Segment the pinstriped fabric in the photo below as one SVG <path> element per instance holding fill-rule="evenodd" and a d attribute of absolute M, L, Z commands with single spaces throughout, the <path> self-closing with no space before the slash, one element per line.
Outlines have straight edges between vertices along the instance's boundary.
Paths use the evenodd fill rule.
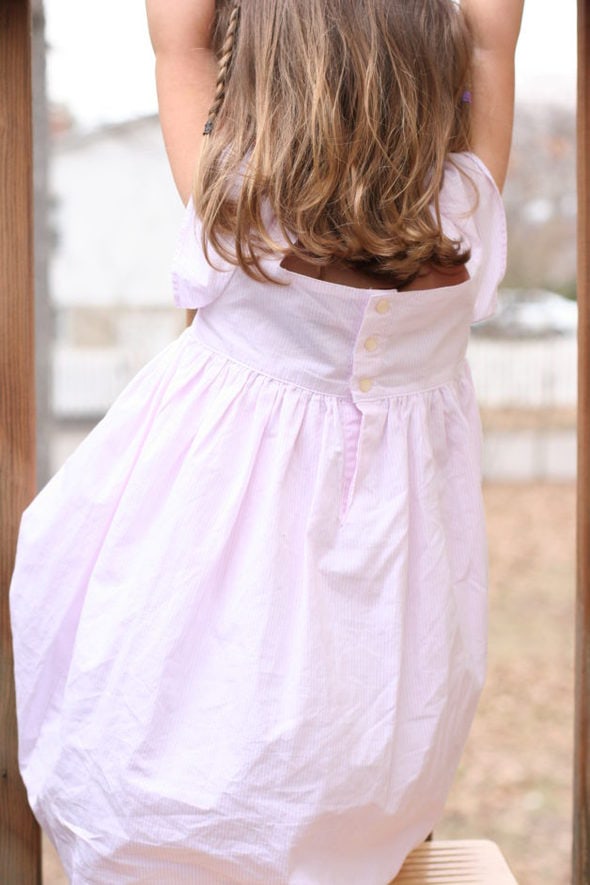
<path fill-rule="evenodd" d="M 429 834 L 440 815 L 475 711 L 485 674 L 487 562 L 480 471 L 480 423 L 466 352 L 470 323 L 491 311 L 506 252 L 501 201 L 480 161 L 470 155 L 457 157 L 476 183 L 481 198 L 472 216 L 464 212 L 474 193 L 456 166 L 449 166 L 442 198 L 446 225 L 460 229 L 473 250 L 466 284 L 422 292 L 354 289 L 297 276 L 273 264 L 277 285 L 257 284 L 229 265 L 213 272 L 197 253 L 190 205 L 173 266 L 176 304 L 201 308 L 192 326 L 145 367 L 23 515 L 10 597 L 16 668 L 20 763 L 32 807 L 56 845 L 73 885 L 152 883 L 224 885 L 382 885 L 394 878 L 408 852 Z"/>

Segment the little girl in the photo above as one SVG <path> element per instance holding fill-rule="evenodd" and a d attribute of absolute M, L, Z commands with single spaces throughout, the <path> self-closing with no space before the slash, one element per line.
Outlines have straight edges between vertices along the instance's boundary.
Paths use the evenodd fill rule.
<path fill-rule="evenodd" d="M 486 549 L 480 475 L 480 424 L 466 353 L 470 325 L 492 314 L 505 262 L 505 221 L 500 195 L 508 161 L 513 105 L 513 60 L 523 0 L 366 0 L 147 0 L 163 131 L 175 181 L 187 209 L 172 270 L 176 305 L 199 310 L 191 326 L 136 375 L 105 417 L 23 514 L 11 593 L 21 765 L 32 809 L 52 839 L 74 885 L 153 883 L 160 885 L 384 885 L 396 876 L 407 854 L 427 837 L 441 815 L 484 681 L 486 638 Z"/>

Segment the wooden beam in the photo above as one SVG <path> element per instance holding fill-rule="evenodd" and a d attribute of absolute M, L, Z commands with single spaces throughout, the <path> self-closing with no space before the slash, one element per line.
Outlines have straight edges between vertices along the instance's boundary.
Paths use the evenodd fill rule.
<path fill-rule="evenodd" d="M 574 806 L 573 885 L 581 885 L 590 882 L 590 596 L 590 78 L 590 0 L 578 0 L 578 295 L 579 323 L 578 460 L 576 650 Z"/>
<path fill-rule="evenodd" d="M 29 0 L 2 0 L 0 7 L 0 529 L 0 882 L 12 885 L 34 885 L 41 882 L 40 831 L 27 803 L 24 787 L 18 771 L 12 647 L 8 605 L 8 593 L 20 516 L 35 491 L 34 398 L 32 166 L 31 73 L 31 13 Z"/>

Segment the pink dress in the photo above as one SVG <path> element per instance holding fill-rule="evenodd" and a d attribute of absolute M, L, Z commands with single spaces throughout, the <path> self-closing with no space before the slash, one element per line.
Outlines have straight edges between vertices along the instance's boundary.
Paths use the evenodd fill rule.
<path fill-rule="evenodd" d="M 385 885 L 439 820 L 473 718 L 485 672 L 487 559 L 480 469 L 481 425 L 466 355 L 470 324 L 492 313 L 505 261 L 505 223 L 501 198 L 488 172 L 475 156 L 460 153 L 447 168 L 440 202 L 445 229 L 471 245 L 468 282 L 426 291 L 360 290 L 299 276 L 270 261 L 269 268 L 286 285 L 257 283 L 223 262 L 215 271 L 203 260 L 192 204 L 188 205 L 173 269 L 176 304 L 200 308 L 194 323 L 144 367 L 23 515 L 10 597 L 14 641 L 21 769 L 32 808 L 54 842 L 73 885 L 234 885 Z"/>

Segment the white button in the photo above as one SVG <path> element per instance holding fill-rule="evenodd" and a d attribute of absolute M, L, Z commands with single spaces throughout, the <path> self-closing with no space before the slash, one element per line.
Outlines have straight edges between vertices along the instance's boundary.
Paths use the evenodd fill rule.
<path fill-rule="evenodd" d="M 362 392 L 366 393 L 370 391 L 373 385 L 373 380 L 368 378 L 362 378 L 359 382 L 359 387 Z"/>
<path fill-rule="evenodd" d="M 388 312 L 390 308 L 390 302 L 386 299 L 380 299 L 376 304 L 376 311 L 381 314 L 384 314 Z"/>
<path fill-rule="evenodd" d="M 365 349 L 369 352 L 373 352 L 377 349 L 378 345 L 377 339 L 372 336 L 367 338 L 364 344 Z"/>

